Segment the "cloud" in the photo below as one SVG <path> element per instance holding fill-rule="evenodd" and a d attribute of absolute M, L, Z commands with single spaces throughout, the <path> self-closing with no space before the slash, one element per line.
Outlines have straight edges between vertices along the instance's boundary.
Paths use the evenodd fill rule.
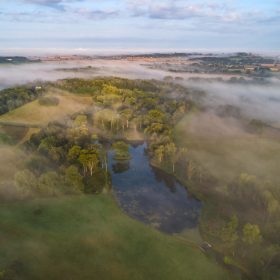
<path fill-rule="evenodd" d="M 121 19 L 126 18 L 143 18 L 153 20 L 191 22 L 195 26 L 200 25 L 217 24 L 235 24 L 244 27 L 248 24 L 254 25 L 256 23 L 262 24 L 280 22 L 279 10 L 269 11 L 266 9 L 250 9 L 238 6 L 236 1 L 221 2 L 206 0 L 191 0 L 187 1 L 179 0 L 155 0 L 151 1 L 147 0 L 127 0 L 121 1 L 113 0 L 97 0 L 93 1 L 85 0 L 18 0 L 25 3 L 49 7 L 69 15 L 78 15 L 80 19 L 84 18 L 93 20 L 104 19 L 109 19 L 113 17 L 117 17 Z"/>
<path fill-rule="evenodd" d="M 199 6 L 194 6 L 191 5 L 182 7 L 168 6 L 157 6 L 153 7 L 148 11 L 148 15 L 150 18 L 159 19 L 184 19 L 194 17 L 198 17 L 202 16 L 201 10 Z"/>
<path fill-rule="evenodd" d="M 26 3 L 32 4 L 41 5 L 49 7 L 60 10 L 64 11 L 65 10 L 65 6 L 67 3 L 80 2 L 85 1 L 83 0 L 22 0 Z"/>
<path fill-rule="evenodd" d="M 68 36 L 65 31 L 72 32 L 71 36 L 95 36 L 105 31 L 108 37 L 124 36 L 128 38 L 141 38 L 149 47 L 160 43 L 151 43 L 151 38 L 165 40 L 166 46 L 191 47 L 214 46 L 218 48 L 233 46 L 242 48 L 259 46 L 271 49 L 276 49 L 279 42 L 278 36 L 280 24 L 280 14 L 279 7 L 267 0 L 269 4 L 265 5 L 257 1 L 254 6 L 239 0 L 230 0 L 224 1 L 214 0 L 93 0 L 17 0 L 13 1 L 7 1 L 1 6 L 0 19 L 4 37 L 10 38 L 25 37 L 23 33 L 31 37 L 36 33 L 35 38 L 47 37 L 64 38 Z M 84 43 L 79 42 L 79 46 L 84 47 Z M 21 21 L 25 23 L 20 25 Z"/>
<path fill-rule="evenodd" d="M 221 3 L 213 1 L 187 1 L 175 0 L 171 1 L 167 0 L 163 1 L 156 0 L 152 1 L 144 0 L 127 0 L 127 6 L 132 17 L 139 17 L 162 20 L 175 20 L 179 21 L 196 20 L 203 24 L 213 23 L 217 24 L 221 23 L 226 24 L 240 24 L 238 25 L 260 23 L 266 21 L 278 21 L 279 15 L 279 11 L 269 11 L 268 9 L 252 8 L 248 9 L 239 7 L 236 2 L 229 1 L 227 2 Z"/>
<path fill-rule="evenodd" d="M 184 19 L 190 17 L 195 17 L 201 15 L 201 5 L 177 5 L 175 0 L 175 3 L 160 1 L 162 2 L 155 1 L 151 4 L 145 0 L 141 1 L 137 1 L 133 0 L 128 2 L 128 7 L 133 17 L 146 17 L 154 19 Z"/>
<path fill-rule="evenodd" d="M 118 10 L 110 9 L 102 9 L 104 10 L 98 9 L 78 9 L 80 10 L 75 10 L 75 14 L 79 15 L 79 16 L 87 18 L 93 20 L 99 20 L 116 17 L 117 16 L 119 15 L 119 11 Z"/>
<path fill-rule="evenodd" d="M 76 3 L 87 2 L 86 0 L 20 0 L 21 2 L 29 4 L 43 6 L 52 8 L 52 10 L 42 9 L 36 9 L 28 10 L 23 9 L 23 11 L 13 10 L 8 10 L 0 13 L 3 19 L 10 21 L 33 22 L 50 22 L 59 23 L 72 21 L 74 17 L 77 22 L 84 19 L 93 20 L 99 20 L 116 17 L 121 13 L 118 10 L 113 8 L 97 8 L 101 1 L 96 1 L 95 5 L 91 5 L 87 8 L 83 8 L 82 5 L 72 6 L 71 3 L 74 4 Z M 63 17 L 59 17 L 57 13 L 62 13 L 65 15 Z M 95 6 L 96 8 L 91 8 L 89 7 Z"/>

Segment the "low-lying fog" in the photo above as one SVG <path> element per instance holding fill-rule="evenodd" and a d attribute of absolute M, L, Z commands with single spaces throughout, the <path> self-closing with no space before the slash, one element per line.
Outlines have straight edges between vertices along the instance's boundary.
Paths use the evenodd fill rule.
<path fill-rule="evenodd" d="M 204 100 L 205 104 L 213 107 L 227 104 L 236 106 L 241 108 L 243 114 L 251 118 L 261 119 L 269 122 L 274 125 L 279 126 L 280 120 L 280 78 L 266 79 L 266 83 L 260 84 L 253 81 L 249 83 L 229 83 L 228 80 L 231 76 L 227 75 L 213 75 L 181 73 L 173 73 L 160 70 L 154 70 L 144 66 L 140 61 L 131 62 L 122 60 L 96 59 L 94 60 L 84 60 L 57 62 L 49 62 L 35 63 L 16 65 L 0 65 L 0 89 L 3 88 L 35 81 L 54 81 L 58 79 L 78 77 L 85 78 L 90 78 L 98 76 L 115 76 L 131 78 L 152 79 L 162 79 L 166 76 L 179 76 L 184 79 L 183 84 L 188 87 L 192 87 L 207 92 L 206 98 Z M 196 77 L 202 78 L 197 81 L 189 78 Z M 220 77 L 224 81 L 217 81 L 216 77 Z M 91 66 L 91 68 L 86 67 Z"/>
<path fill-rule="evenodd" d="M 204 80 L 186 82 L 185 84 L 188 86 L 205 91 L 207 94 L 204 100 L 205 104 L 214 108 L 221 105 L 232 105 L 240 108 L 243 115 L 253 119 L 253 118 L 262 120 L 276 126 L 280 126 L 280 79 L 276 78 L 268 79 L 262 85 L 253 81 L 249 83 L 233 83 Z"/>
<path fill-rule="evenodd" d="M 150 70 L 139 64 L 125 61 L 99 60 L 78 60 L 76 61 L 50 62 L 34 63 L 15 65 L 0 65 L 0 89 L 3 88 L 35 81 L 37 80 L 50 81 L 54 81 L 58 79 L 79 77 L 84 78 L 89 78 L 97 76 L 118 76 L 122 77 L 148 79 L 154 78 L 161 79 L 167 74 L 163 71 Z M 93 67 L 88 69 L 82 69 L 89 66 Z"/>

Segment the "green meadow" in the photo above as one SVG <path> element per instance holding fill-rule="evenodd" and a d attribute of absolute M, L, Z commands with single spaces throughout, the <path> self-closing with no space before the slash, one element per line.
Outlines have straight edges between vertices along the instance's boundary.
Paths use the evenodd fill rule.
<path fill-rule="evenodd" d="M 57 90 L 59 89 L 50 88 L 44 96 L 50 97 L 54 97 L 58 98 L 59 102 L 57 106 L 48 106 L 40 105 L 39 101 L 37 100 L 28 103 L 9 112 L 5 114 L 0 116 L 0 123 L 9 123 L 20 124 L 30 126 L 35 125 L 45 125 L 50 122 L 53 121 L 61 120 L 66 117 L 79 111 L 86 109 L 92 102 L 92 98 L 88 96 L 79 96 L 63 91 Z"/>
<path fill-rule="evenodd" d="M 0 205 L 0 244 L 1 248 L 0 257 L 0 279 L 46 279 L 50 280 L 59 279 L 117 279 L 121 280 L 130 279 L 162 279 L 203 280 L 207 279 L 220 280 L 233 279 L 219 266 L 212 260 L 208 258 L 197 248 L 189 246 L 172 236 L 165 235 L 130 218 L 121 211 L 112 197 L 106 194 L 95 196 L 87 196 L 67 197 L 56 199 L 39 199 L 29 202 L 21 202 L 4 204 Z"/>

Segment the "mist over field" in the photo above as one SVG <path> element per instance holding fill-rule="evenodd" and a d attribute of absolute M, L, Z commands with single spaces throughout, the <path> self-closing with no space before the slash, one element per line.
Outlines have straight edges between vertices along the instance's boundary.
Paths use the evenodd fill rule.
<path fill-rule="evenodd" d="M 215 108 L 221 105 L 230 105 L 238 107 L 242 110 L 242 114 L 253 119 L 261 119 L 279 127 L 280 113 L 279 109 L 280 103 L 280 79 L 276 78 L 268 79 L 261 83 L 253 80 L 245 83 L 239 82 L 233 83 L 214 81 L 201 80 L 198 82 L 187 82 L 185 86 L 190 86 L 205 91 L 206 95 L 204 99 L 205 105 Z"/>
<path fill-rule="evenodd" d="M 166 74 L 164 71 L 150 70 L 146 68 L 138 63 L 132 63 L 123 61 L 103 60 L 94 59 L 90 61 L 85 60 L 77 61 L 47 62 L 37 63 L 33 63 L 18 65 L 0 65 L 0 88 L 10 87 L 15 85 L 19 85 L 31 82 L 50 81 L 54 81 L 59 79 L 79 77 L 82 78 L 92 78 L 98 76 L 115 76 L 131 78 L 146 79 L 158 78 L 159 79 L 163 78 Z M 93 69 L 83 69 L 79 70 L 79 68 L 89 67 L 90 65 Z"/>
<path fill-rule="evenodd" d="M 36 63 L 17 65 L 0 65 L 0 88 L 4 88 L 27 83 L 31 83 L 43 81 L 55 81 L 59 79 L 78 77 L 87 79 L 99 76 L 116 76 L 125 78 L 140 79 L 162 79 L 166 76 L 180 77 L 184 79 L 184 82 L 179 82 L 188 87 L 202 90 L 207 93 L 204 99 L 205 104 L 214 107 L 221 105 L 231 105 L 239 107 L 246 116 L 253 118 L 262 119 L 275 125 L 279 125 L 280 115 L 279 107 L 280 99 L 280 91 L 279 93 L 280 82 L 280 78 L 268 78 L 262 83 L 252 80 L 245 83 L 230 83 L 226 82 L 231 78 L 226 75 L 217 75 L 209 79 L 212 75 L 200 74 L 193 74 L 185 73 L 181 74 L 168 72 L 163 70 L 156 70 L 150 69 L 138 62 L 132 62 L 109 60 L 97 60 L 92 61 L 48 62 Z M 198 82 L 192 80 L 196 77 L 200 79 Z M 223 81 L 215 80 L 215 77 L 225 80 Z M 91 68 L 85 69 L 90 66 Z"/>

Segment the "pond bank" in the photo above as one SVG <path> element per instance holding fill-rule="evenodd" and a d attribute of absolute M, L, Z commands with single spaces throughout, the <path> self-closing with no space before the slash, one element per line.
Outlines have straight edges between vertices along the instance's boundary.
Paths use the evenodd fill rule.
<path fill-rule="evenodd" d="M 188 193 L 187 189 L 182 185 L 173 177 L 161 170 L 150 165 L 149 159 L 145 152 L 147 146 L 146 142 L 141 144 L 129 146 L 129 152 L 131 156 L 131 160 L 127 161 L 120 161 L 114 160 L 112 151 L 109 152 L 109 166 L 112 176 L 112 182 L 114 194 L 121 208 L 129 215 L 134 218 L 152 226 L 166 233 L 178 233 L 187 228 L 191 229 L 197 227 L 198 223 L 201 206 L 201 202 L 196 199 Z"/>

